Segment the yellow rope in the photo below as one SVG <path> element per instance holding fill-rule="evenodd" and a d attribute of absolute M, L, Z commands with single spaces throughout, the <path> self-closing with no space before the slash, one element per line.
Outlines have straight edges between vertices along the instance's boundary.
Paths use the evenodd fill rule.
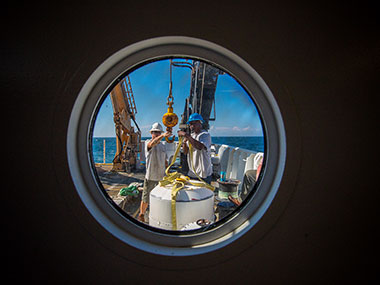
<path fill-rule="evenodd" d="M 177 148 L 170 164 L 167 168 L 165 172 L 166 176 L 158 184 L 163 187 L 165 186 L 172 185 L 171 198 L 171 203 L 172 225 L 172 229 L 177 230 L 176 206 L 176 198 L 179 191 L 184 187 L 187 182 L 195 186 L 200 187 L 204 187 L 209 189 L 213 191 L 216 189 L 201 179 L 195 171 L 193 165 L 192 161 L 193 155 L 193 147 L 189 142 L 190 159 L 191 163 L 190 163 L 193 171 L 200 180 L 199 182 L 194 181 L 190 181 L 190 178 L 180 173 L 176 172 L 169 173 L 170 168 L 174 163 L 177 157 L 183 142 L 183 137 L 179 137 L 179 142 Z"/>

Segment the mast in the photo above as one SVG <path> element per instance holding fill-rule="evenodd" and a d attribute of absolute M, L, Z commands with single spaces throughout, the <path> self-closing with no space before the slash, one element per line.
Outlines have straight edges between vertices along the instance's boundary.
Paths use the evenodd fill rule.
<path fill-rule="evenodd" d="M 185 128 L 185 125 L 189 117 L 192 113 L 197 113 L 201 114 L 205 122 L 203 126 L 207 131 L 210 127 L 209 122 L 215 120 L 216 111 L 215 110 L 215 93 L 219 74 L 223 73 L 217 68 L 209 64 L 203 62 L 197 61 L 193 61 L 193 65 L 191 77 L 190 95 L 186 98 L 184 111 L 181 117 L 181 121 L 180 128 Z M 213 109 L 215 111 L 211 114 Z"/>

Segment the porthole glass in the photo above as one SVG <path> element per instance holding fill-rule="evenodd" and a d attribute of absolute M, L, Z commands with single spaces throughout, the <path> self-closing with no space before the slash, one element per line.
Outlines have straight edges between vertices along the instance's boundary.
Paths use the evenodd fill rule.
<path fill-rule="evenodd" d="M 100 186 L 113 205 L 124 215 L 156 229 L 185 232 L 210 229 L 237 213 L 246 198 L 254 196 L 264 156 L 265 141 L 263 127 L 258 110 L 254 102 L 254 96 L 250 96 L 237 80 L 226 71 L 209 62 L 190 58 L 171 57 L 146 63 L 120 76 L 104 94 L 94 120 L 90 140 L 92 144 L 91 151 L 93 166 L 96 172 Z M 189 148 L 191 144 L 189 136 L 200 142 L 203 149 L 197 149 L 198 145 L 192 145 L 191 152 Z M 177 118 L 178 123 L 168 124 L 168 114 Z M 196 129 L 198 118 L 201 123 Z M 174 198 L 173 191 L 178 191 Z"/>
<path fill-rule="evenodd" d="M 143 41 L 124 48 L 107 59 L 97 68 L 86 82 L 79 93 L 71 114 L 67 137 L 67 150 L 71 176 L 80 197 L 89 212 L 107 231 L 120 240 L 139 249 L 152 253 L 164 255 L 194 255 L 217 250 L 234 241 L 249 231 L 255 231 L 255 226 L 267 211 L 276 195 L 284 170 L 286 151 L 286 139 L 281 114 L 270 88 L 251 66 L 238 56 L 222 47 L 204 40 L 184 37 L 163 37 Z M 151 192 L 145 194 L 149 202 L 144 214 L 139 217 L 144 186 L 152 188 Z M 143 183 L 150 165 L 149 177 L 160 169 L 161 176 L 151 180 L 159 183 Z M 158 136 L 169 131 L 166 138 L 159 138 L 160 144 L 146 142 L 154 135 Z"/>

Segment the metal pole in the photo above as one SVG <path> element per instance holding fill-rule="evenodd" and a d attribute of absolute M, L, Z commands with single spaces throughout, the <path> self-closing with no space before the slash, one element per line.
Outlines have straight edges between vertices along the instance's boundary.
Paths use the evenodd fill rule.
<path fill-rule="evenodd" d="M 106 154 L 105 153 L 106 147 L 105 138 L 103 141 L 103 162 L 105 165 L 106 161 Z"/>
<path fill-rule="evenodd" d="M 203 98 L 204 85 L 205 77 L 206 65 L 204 62 L 203 69 L 202 85 L 201 93 L 199 110 L 199 114 L 203 115 L 202 114 L 202 110 Z"/>

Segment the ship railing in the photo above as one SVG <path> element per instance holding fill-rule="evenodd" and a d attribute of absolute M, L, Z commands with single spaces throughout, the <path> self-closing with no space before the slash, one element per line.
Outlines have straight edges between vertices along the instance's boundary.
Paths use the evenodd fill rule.
<path fill-rule="evenodd" d="M 254 151 L 238 147 L 231 146 L 224 144 L 212 144 L 211 151 L 211 159 L 213 166 L 213 171 L 214 177 L 219 177 L 222 171 L 223 173 L 224 171 L 226 179 L 236 179 L 242 182 L 245 174 L 248 170 L 256 170 L 258 166 L 258 161 L 265 155 L 261 152 Z M 173 156 L 178 145 L 178 142 L 170 143 L 163 141 L 169 161 L 171 161 L 172 156 Z M 103 139 L 103 163 L 95 163 L 96 166 L 113 165 L 113 163 L 106 163 L 106 143 Z M 138 157 L 138 163 L 143 164 L 145 163 L 145 147 L 143 147 L 142 147 Z M 179 158 L 177 160 L 176 164 L 179 164 Z M 142 141 L 142 145 L 144 146 L 145 141 Z M 239 188 L 241 187 L 242 183 L 240 183 Z"/>

